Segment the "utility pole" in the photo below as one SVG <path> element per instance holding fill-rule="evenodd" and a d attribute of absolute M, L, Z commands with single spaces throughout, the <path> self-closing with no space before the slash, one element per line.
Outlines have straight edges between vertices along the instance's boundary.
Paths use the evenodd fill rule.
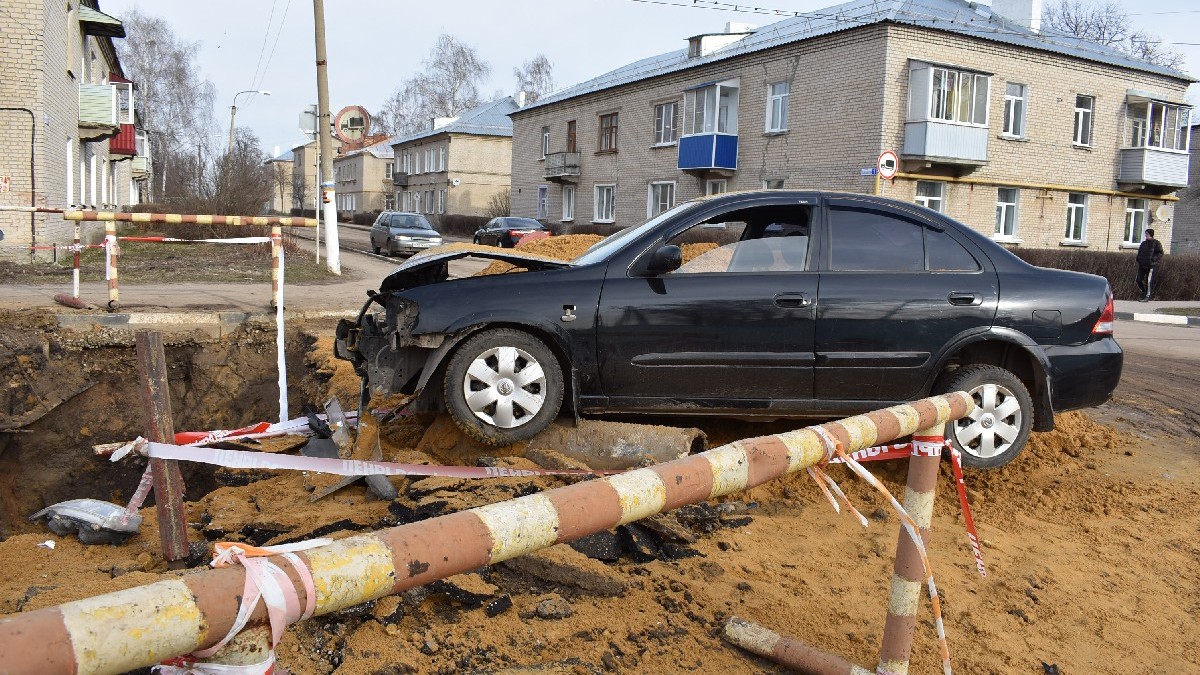
<path fill-rule="evenodd" d="M 326 225 L 326 252 L 328 269 L 335 274 L 341 274 L 333 173 L 333 152 L 331 138 L 331 117 L 328 92 L 327 60 L 323 0 L 314 0 L 314 13 L 318 103 L 317 132 L 319 141 L 318 148 L 320 155 L 320 190 Z"/>

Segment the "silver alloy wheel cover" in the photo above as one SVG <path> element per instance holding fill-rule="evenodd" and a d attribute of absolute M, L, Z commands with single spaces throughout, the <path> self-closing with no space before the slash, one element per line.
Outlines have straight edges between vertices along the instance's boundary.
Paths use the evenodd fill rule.
<path fill-rule="evenodd" d="M 1008 388 L 994 383 L 985 383 L 968 391 L 977 404 L 969 416 L 952 423 L 955 440 L 962 451 L 980 459 L 988 459 L 1007 452 L 1020 434 L 1024 416 L 1017 398 Z"/>
<path fill-rule="evenodd" d="M 545 404 L 546 378 L 540 363 L 530 354 L 518 348 L 509 346 L 499 346 L 488 349 L 477 355 L 468 368 L 463 380 L 463 393 L 466 405 L 479 420 L 498 428 L 509 429 L 521 426 L 533 419 Z M 513 407 L 514 403 L 526 413 L 519 418 L 514 415 Z M 487 358 L 496 356 L 497 368 L 492 368 L 487 362 Z M 482 390 L 471 390 L 474 382 L 486 385 Z M 486 413 L 485 409 L 494 404 L 496 408 L 493 414 Z M 524 360 L 525 366 L 517 371 L 517 360 Z M 540 393 L 533 393 L 527 390 L 535 385 Z"/>

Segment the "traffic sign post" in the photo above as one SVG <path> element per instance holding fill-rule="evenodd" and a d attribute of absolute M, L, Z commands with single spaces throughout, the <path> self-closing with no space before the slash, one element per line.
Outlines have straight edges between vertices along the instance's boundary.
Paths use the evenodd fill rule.
<path fill-rule="evenodd" d="M 894 151 L 889 149 L 882 152 L 878 157 L 875 186 L 875 195 L 880 195 L 880 179 L 886 179 L 890 180 L 894 178 L 898 170 L 899 162 L 898 156 Z"/>

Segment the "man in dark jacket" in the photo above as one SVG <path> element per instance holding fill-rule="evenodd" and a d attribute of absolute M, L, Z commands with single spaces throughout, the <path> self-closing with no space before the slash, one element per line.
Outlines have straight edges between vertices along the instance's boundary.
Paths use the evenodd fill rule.
<path fill-rule="evenodd" d="M 1160 242 L 1154 238 L 1154 229 L 1146 229 L 1143 241 L 1139 246 L 1136 258 L 1138 269 L 1136 281 L 1141 293 L 1140 302 L 1146 302 L 1150 300 L 1152 292 L 1154 273 L 1157 265 L 1163 256 L 1164 251 Z"/>

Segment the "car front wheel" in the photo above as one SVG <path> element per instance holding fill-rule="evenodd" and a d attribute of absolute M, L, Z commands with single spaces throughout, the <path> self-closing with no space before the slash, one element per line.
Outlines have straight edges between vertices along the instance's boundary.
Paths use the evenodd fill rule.
<path fill-rule="evenodd" d="M 962 454 L 963 465 L 974 468 L 998 468 L 1012 461 L 1028 442 L 1033 422 L 1033 408 L 1032 399 L 1025 385 L 1011 372 L 996 366 L 977 364 L 962 367 L 943 376 L 934 389 L 939 392 L 965 391 L 974 399 L 975 407 L 968 416 L 947 424 L 946 436 Z"/>
<path fill-rule="evenodd" d="M 456 424 L 470 437 L 482 443 L 495 446 L 506 445 L 531 438 L 543 430 L 557 417 L 564 394 L 562 370 L 555 356 L 543 342 L 528 333 L 511 329 L 496 329 L 483 332 L 469 339 L 457 349 L 449 364 L 444 383 L 444 401 Z"/>

